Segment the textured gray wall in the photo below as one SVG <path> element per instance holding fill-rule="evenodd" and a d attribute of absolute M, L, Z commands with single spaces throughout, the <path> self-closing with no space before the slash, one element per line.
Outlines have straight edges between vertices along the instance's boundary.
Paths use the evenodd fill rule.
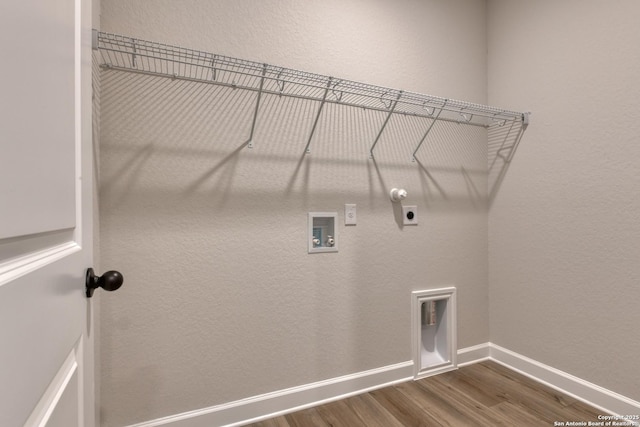
<path fill-rule="evenodd" d="M 308 157 L 302 156 L 317 104 L 265 96 L 261 107 L 254 149 L 239 149 L 249 133 L 255 94 L 184 82 L 106 71 L 101 81 L 101 268 L 122 270 L 127 283 L 120 291 L 102 299 L 101 362 L 102 417 L 105 426 L 129 424 L 410 360 L 410 291 L 454 285 L 458 288 L 458 347 L 488 342 L 487 199 L 487 152 L 484 131 L 446 124 L 434 130 L 437 139 L 424 146 L 419 154 L 423 167 L 409 159 L 426 123 L 394 117 L 376 149 L 378 162 L 368 161 L 368 152 L 385 115 L 326 105 Z M 486 26 L 484 1 L 214 1 L 147 1 L 102 0 L 101 27 L 106 31 L 392 87 L 486 104 Z M 340 253 L 307 255 L 307 215 L 308 211 L 338 211 L 340 222 Z M 387 192 L 396 185 L 408 189 L 407 204 L 419 205 L 420 226 L 402 229 Z M 344 203 L 358 204 L 358 226 L 342 226 Z"/>
<path fill-rule="evenodd" d="M 489 212 L 490 318 L 490 333 L 492 342 L 636 400 L 640 400 L 640 371 L 637 356 L 640 352 L 637 328 L 640 323 L 640 213 L 640 157 L 638 109 L 640 105 L 640 86 L 638 82 L 640 27 L 637 23 L 640 7 L 637 1 L 553 1 L 519 2 L 491 0 L 489 4 L 489 102 L 533 110 L 533 125 L 529 128 Z"/>

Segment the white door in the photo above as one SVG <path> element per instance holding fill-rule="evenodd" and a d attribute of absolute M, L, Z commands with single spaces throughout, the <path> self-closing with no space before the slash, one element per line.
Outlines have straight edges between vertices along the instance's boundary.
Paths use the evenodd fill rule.
<path fill-rule="evenodd" d="M 92 260 L 91 61 L 91 0 L 0 0 L 0 427 L 31 425 L 54 427 L 94 426 L 92 299 L 86 299 L 84 291 L 84 275 Z"/>

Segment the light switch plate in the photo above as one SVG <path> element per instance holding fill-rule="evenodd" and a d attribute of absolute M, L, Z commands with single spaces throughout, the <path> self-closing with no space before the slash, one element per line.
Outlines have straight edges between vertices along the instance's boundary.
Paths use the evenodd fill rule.
<path fill-rule="evenodd" d="M 344 208 L 345 210 L 345 225 L 356 225 L 357 221 L 356 212 L 356 204 L 345 204 Z"/>

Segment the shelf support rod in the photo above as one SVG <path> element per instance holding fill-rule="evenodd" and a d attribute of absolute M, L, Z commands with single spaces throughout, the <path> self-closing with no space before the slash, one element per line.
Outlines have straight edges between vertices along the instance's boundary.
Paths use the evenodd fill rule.
<path fill-rule="evenodd" d="M 325 104 L 326 100 L 333 78 L 329 77 L 326 87 L 324 91 L 320 106 L 319 107 L 309 136 L 308 141 L 305 148 L 305 153 L 308 154 L 310 153 L 310 145 L 318 123 L 321 113 Z"/>
<path fill-rule="evenodd" d="M 525 131 L 527 127 L 528 127 L 530 119 L 530 112 L 524 112 L 522 115 L 522 126 Z"/>
<path fill-rule="evenodd" d="M 416 162 L 416 154 L 426 139 L 432 128 L 438 119 L 440 115 L 446 106 L 448 99 L 445 99 L 444 103 L 440 109 L 435 117 L 433 118 L 431 123 L 421 139 L 418 145 L 412 154 L 412 162 Z"/>
<path fill-rule="evenodd" d="M 396 98 L 390 106 L 389 112 L 384 122 L 375 139 L 373 144 L 370 149 L 370 154 L 369 159 L 374 159 L 373 151 L 379 140 L 392 115 L 393 114 L 397 104 L 401 97 L 403 92 L 404 91 L 400 90 Z"/>
<path fill-rule="evenodd" d="M 261 97 L 263 90 L 264 82 L 266 74 L 267 68 L 267 64 L 263 64 L 262 74 L 261 78 L 254 111 L 249 139 L 248 142 L 248 148 L 253 148 L 253 138 L 256 125 L 259 108 L 260 107 Z"/>
<path fill-rule="evenodd" d="M 131 37 L 132 51 L 131 57 L 132 59 L 132 66 L 133 68 L 137 68 L 136 61 L 136 39 L 132 38 Z"/>
<path fill-rule="evenodd" d="M 498 157 L 502 158 L 505 163 L 509 163 L 511 159 L 515 147 L 519 138 L 519 134 L 523 131 L 524 127 L 524 122 L 518 131 L 518 135 L 514 138 L 514 142 L 510 145 L 505 145 L 509 138 L 516 122 L 514 120 L 511 124 L 509 129 L 503 140 L 500 148 L 496 152 L 496 156 L 491 165 L 491 169 Z M 503 152 L 507 150 L 510 150 L 508 155 L 504 157 Z"/>
<path fill-rule="evenodd" d="M 217 77 L 217 73 L 216 64 L 217 55 L 215 54 L 213 54 L 213 56 L 210 62 L 211 62 L 211 66 L 212 78 L 213 81 L 216 81 Z"/>

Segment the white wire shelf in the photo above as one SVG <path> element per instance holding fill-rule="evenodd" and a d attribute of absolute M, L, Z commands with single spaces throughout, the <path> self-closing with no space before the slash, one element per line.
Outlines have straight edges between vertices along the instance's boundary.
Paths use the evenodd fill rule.
<path fill-rule="evenodd" d="M 266 94 L 305 99 L 319 102 L 314 123 L 304 151 L 310 152 L 310 145 L 324 105 L 330 103 L 385 112 L 388 114 L 371 147 L 369 156 L 373 158 L 374 149 L 392 115 L 399 114 L 433 119 L 431 124 L 413 153 L 413 159 L 436 121 L 446 121 L 488 128 L 505 126 L 518 129 L 517 134 L 511 136 L 516 144 L 528 124 L 528 113 L 518 112 L 472 103 L 373 85 L 215 54 L 93 30 L 93 48 L 99 51 L 100 68 L 147 74 L 174 79 L 180 79 L 247 90 L 257 92 L 255 109 L 248 146 L 251 148 L 261 97 Z"/>

